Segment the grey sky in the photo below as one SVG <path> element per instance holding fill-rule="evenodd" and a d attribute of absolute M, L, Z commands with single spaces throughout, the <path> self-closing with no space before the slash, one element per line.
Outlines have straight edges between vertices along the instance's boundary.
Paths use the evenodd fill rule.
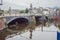
<path fill-rule="evenodd" d="M 39 6 L 44 7 L 54 7 L 55 6 L 60 7 L 60 0 L 3 0 L 3 6 L 6 6 L 4 7 L 8 6 L 7 7 L 10 6 L 13 8 L 18 8 L 16 9 L 20 8 L 24 8 L 29 7 L 30 3 L 32 3 L 34 7 L 41 7 Z"/>

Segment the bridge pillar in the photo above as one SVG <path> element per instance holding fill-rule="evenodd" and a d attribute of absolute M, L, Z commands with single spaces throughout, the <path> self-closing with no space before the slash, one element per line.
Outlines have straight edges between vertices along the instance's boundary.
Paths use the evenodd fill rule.
<path fill-rule="evenodd" d="M 30 15 L 30 22 L 32 22 L 36 23 L 35 16 L 36 15 Z"/>
<path fill-rule="evenodd" d="M 7 27 L 6 24 L 6 18 L 5 17 L 1 17 L 0 20 L 0 30 L 2 30 Z"/>
<path fill-rule="evenodd" d="M 4 10 L 0 10 L 0 27 L 1 25 L 0 30 L 2 30 L 7 27 L 5 25 L 5 21 L 4 18 L 5 20 L 4 14 Z"/>
<path fill-rule="evenodd" d="M 7 21 L 5 17 L 3 19 L 5 27 L 6 29 L 7 25 Z"/>

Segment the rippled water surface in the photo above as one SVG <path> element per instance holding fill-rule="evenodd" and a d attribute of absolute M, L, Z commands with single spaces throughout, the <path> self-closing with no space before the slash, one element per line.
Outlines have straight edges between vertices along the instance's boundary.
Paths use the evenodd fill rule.
<path fill-rule="evenodd" d="M 60 27 L 59 23 L 53 22 L 47 22 L 42 24 L 38 22 L 36 23 L 30 22 L 32 23 L 20 24 L 16 26 L 13 25 L 13 27 L 11 26 L 1 31 L 0 32 L 0 40 L 56 40 L 57 39 L 56 34 L 57 36 L 57 31 L 59 31 Z"/>

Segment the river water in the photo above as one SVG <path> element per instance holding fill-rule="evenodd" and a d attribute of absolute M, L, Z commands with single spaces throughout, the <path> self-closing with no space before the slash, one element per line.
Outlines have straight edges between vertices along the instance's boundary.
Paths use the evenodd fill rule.
<path fill-rule="evenodd" d="M 31 23 L 20 24 L 16 26 L 6 28 L 0 31 L 0 40 L 56 40 L 57 38 L 57 31 L 60 31 L 59 28 L 60 30 L 60 25 L 55 22 L 47 22 L 42 24 L 38 22 L 36 23 L 31 22 Z"/>

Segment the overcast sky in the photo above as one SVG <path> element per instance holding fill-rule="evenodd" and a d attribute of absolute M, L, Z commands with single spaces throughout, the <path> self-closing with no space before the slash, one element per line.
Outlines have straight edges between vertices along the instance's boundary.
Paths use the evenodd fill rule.
<path fill-rule="evenodd" d="M 60 0 L 3 0 L 3 8 L 5 8 L 5 9 L 9 7 L 10 5 L 13 9 L 16 8 L 17 9 L 24 8 L 28 7 L 29 8 L 30 3 L 32 3 L 34 7 L 56 7 L 54 6 L 60 7 Z"/>

